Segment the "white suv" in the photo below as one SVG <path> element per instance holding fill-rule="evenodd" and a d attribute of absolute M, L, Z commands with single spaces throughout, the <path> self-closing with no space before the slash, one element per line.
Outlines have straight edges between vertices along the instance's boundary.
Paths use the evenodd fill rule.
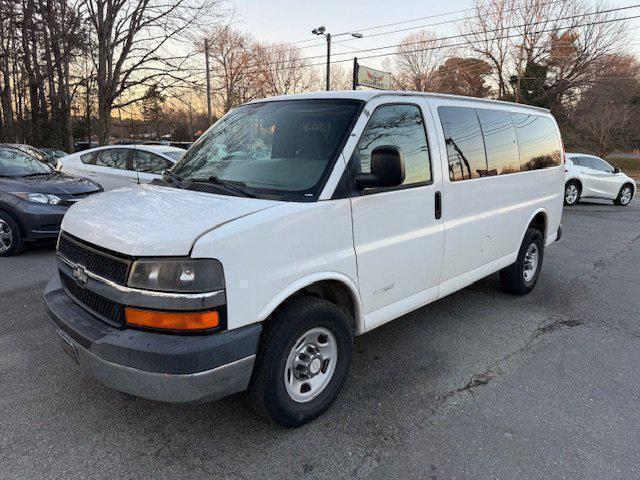
<path fill-rule="evenodd" d="M 636 185 L 634 180 L 602 159 L 593 155 L 574 153 L 567 153 L 567 159 L 565 167 L 565 192 L 564 199 L 565 205 L 574 205 L 582 198 L 591 198 L 610 199 L 617 205 L 625 206 L 629 204 L 636 191 Z"/>

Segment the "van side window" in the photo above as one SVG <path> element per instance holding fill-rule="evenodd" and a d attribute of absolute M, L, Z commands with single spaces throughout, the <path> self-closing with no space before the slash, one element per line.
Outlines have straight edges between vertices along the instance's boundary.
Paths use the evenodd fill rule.
<path fill-rule="evenodd" d="M 489 176 L 506 174 L 520 172 L 521 168 L 518 149 L 515 129 L 509 112 L 500 110 L 482 109 L 476 109 L 482 130 L 484 140 L 487 159 L 487 175 Z"/>
<path fill-rule="evenodd" d="M 561 147 L 557 130 L 553 121 L 549 118 L 538 115 L 511 113 L 516 128 L 520 157 L 521 169 L 525 171 L 553 167 L 561 164 Z"/>
<path fill-rule="evenodd" d="M 474 108 L 461 107 L 438 107 L 438 113 L 442 124 L 447 150 L 449 177 L 453 181 L 475 178 L 486 175 L 487 165 L 484 146 L 480 124 Z"/>
<path fill-rule="evenodd" d="M 351 160 L 356 171 L 370 173 L 371 154 L 374 148 L 384 145 L 393 145 L 399 148 L 405 164 L 405 179 L 402 185 L 405 186 L 428 183 L 432 180 L 430 159 L 423 119 L 419 107 L 415 105 L 403 104 L 396 104 L 392 105 L 383 105 L 376 108 L 355 149 Z"/>

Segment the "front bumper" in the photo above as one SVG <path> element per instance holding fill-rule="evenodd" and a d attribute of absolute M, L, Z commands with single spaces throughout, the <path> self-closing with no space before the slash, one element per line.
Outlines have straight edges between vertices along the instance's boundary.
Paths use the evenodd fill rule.
<path fill-rule="evenodd" d="M 72 300 L 62 288 L 59 277 L 55 276 L 46 287 L 44 294 L 45 305 L 62 343 L 63 348 L 79 365 L 100 382 L 114 389 L 152 400 L 176 403 L 199 403 L 211 401 L 245 390 L 249 384 L 261 331 L 261 325 L 257 324 L 220 333 L 205 335 L 177 335 L 116 328 L 96 318 Z"/>
<path fill-rule="evenodd" d="M 68 208 L 67 206 L 38 204 L 31 202 L 21 201 L 15 208 L 18 214 L 18 219 L 22 227 L 25 234 L 25 240 L 53 239 L 57 237 L 59 233 L 62 220 Z"/>

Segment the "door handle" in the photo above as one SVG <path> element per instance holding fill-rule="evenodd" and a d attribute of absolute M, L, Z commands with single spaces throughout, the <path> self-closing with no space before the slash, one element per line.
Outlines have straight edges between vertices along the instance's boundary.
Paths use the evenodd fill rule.
<path fill-rule="evenodd" d="M 435 192 L 435 217 L 436 219 L 440 219 L 442 215 L 442 196 L 440 191 L 436 191 L 438 192 Z"/>

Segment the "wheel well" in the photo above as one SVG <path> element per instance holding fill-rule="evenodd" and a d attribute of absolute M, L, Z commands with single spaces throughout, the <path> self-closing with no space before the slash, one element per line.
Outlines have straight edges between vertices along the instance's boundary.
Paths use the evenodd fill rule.
<path fill-rule="evenodd" d="M 624 186 L 628 186 L 627 185 L 631 187 L 633 194 L 635 194 L 636 186 L 634 185 L 630 182 L 626 182 L 621 186 L 621 190 Z"/>
<path fill-rule="evenodd" d="M 566 182 L 566 186 L 567 185 L 571 183 L 572 183 L 576 184 L 580 192 L 581 192 L 582 188 L 582 185 L 580 180 L 573 178 L 575 179 L 570 179 L 570 180 Z"/>
<path fill-rule="evenodd" d="M 278 312 L 287 304 L 292 300 L 302 295 L 313 295 L 324 299 L 342 308 L 349 316 L 351 323 L 354 332 L 358 332 L 358 328 L 356 320 L 357 316 L 356 304 L 351 291 L 344 283 L 336 280 L 322 280 L 309 285 L 299 290 L 290 296 L 277 307 L 271 314 L 267 320 L 272 317 Z"/>
<path fill-rule="evenodd" d="M 539 231 L 542 235 L 543 239 L 546 238 L 546 215 L 542 212 L 538 212 L 534 217 L 529 224 L 528 228 L 533 228 Z"/>
<path fill-rule="evenodd" d="M 17 225 L 19 230 L 20 230 L 21 235 L 25 235 L 24 227 L 23 226 L 17 217 L 10 209 L 6 208 L 2 205 L 0 205 L 0 212 L 5 213 L 5 214 L 10 216 L 16 224 Z"/>

